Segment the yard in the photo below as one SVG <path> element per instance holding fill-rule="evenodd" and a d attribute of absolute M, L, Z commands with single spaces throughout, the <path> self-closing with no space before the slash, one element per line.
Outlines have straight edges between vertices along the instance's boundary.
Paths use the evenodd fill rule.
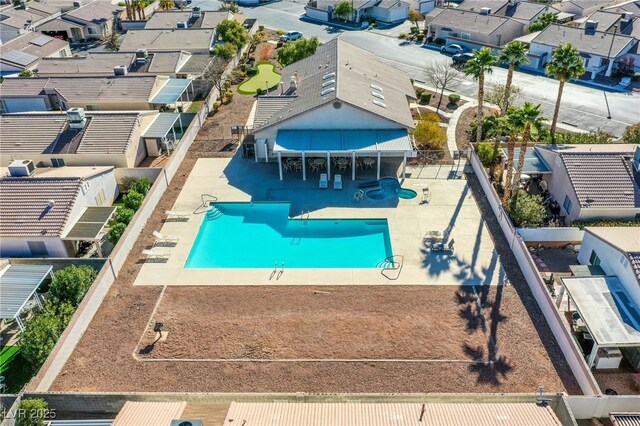
<path fill-rule="evenodd" d="M 269 90 L 275 87 L 280 83 L 281 75 L 276 71 L 276 67 L 272 63 L 267 61 L 268 62 L 262 62 L 257 64 L 257 74 L 252 77 L 243 83 L 238 88 L 238 93 L 246 95 L 255 95 L 259 89 L 267 90 L 267 85 Z"/>

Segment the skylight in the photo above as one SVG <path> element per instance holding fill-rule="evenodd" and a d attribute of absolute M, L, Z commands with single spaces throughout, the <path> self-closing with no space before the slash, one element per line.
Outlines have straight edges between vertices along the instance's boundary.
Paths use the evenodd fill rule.
<path fill-rule="evenodd" d="M 375 92 L 371 92 L 373 97 L 374 97 L 384 100 L 384 96 L 382 94 Z"/>
<path fill-rule="evenodd" d="M 321 92 L 321 95 L 324 96 L 329 94 L 335 91 L 335 88 L 331 87 L 331 88 L 326 89 Z"/>
<path fill-rule="evenodd" d="M 324 80 L 331 79 L 329 78 L 334 78 L 336 75 L 335 71 L 330 73 L 326 74 L 321 78 Z"/>
<path fill-rule="evenodd" d="M 335 84 L 336 80 L 334 79 L 335 80 L 330 80 L 323 83 L 322 82 L 322 86 L 323 88 Z"/>
<path fill-rule="evenodd" d="M 386 104 L 384 104 L 384 103 L 374 99 L 374 100 L 371 101 L 374 103 L 374 104 L 383 108 L 386 108 Z"/>

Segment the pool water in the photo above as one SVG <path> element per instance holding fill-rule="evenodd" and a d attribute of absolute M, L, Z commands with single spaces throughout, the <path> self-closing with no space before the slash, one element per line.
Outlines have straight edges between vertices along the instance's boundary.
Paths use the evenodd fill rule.
<path fill-rule="evenodd" d="M 379 180 L 379 188 L 369 190 L 366 194 L 368 198 L 375 200 L 380 200 L 391 197 L 398 197 L 404 199 L 411 199 L 416 197 L 417 193 L 413 190 L 402 188 L 399 181 L 393 178 L 384 178 Z"/>
<path fill-rule="evenodd" d="M 185 268 L 273 268 L 275 263 L 285 263 L 285 268 L 374 268 L 379 266 L 384 259 L 393 255 L 389 234 L 387 219 L 289 219 L 290 203 L 215 203 L 207 212 L 186 263 Z"/>

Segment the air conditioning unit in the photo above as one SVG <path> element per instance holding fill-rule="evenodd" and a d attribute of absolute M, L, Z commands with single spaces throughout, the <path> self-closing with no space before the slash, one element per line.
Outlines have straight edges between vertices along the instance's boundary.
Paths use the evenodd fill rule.
<path fill-rule="evenodd" d="M 191 17 L 197 19 L 201 17 L 202 15 L 202 13 L 200 7 L 196 6 L 194 8 L 193 6 Z"/>
<path fill-rule="evenodd" d="M 188 420 L 184 419 L 181 419 L 177 420 L 172 420 L 170 426 L 204 426 L 204 424 L 202 420 L 194 420 L 190 419 Z"/>
<path fill-rule="evenodd" d="M 118 66 L 114 66 L 113 70 L 114 76 L 126 76 L 128 72 L 128 70 L 126 66 L 120 65 L 116 65 Z"/>
<path fill-rule="evenodd" d="M 490 15 L 492 10 L 491 8 L 487 7 L 482 7 L 480 10 L 480 15 Z"/>
<path fill-rule="evenodd" d="M 35 167 L 33 161 L 29 160 L 15 160 L 10 163 L 8 167 L 10 177 L 27 177 L 32 176 L 35 172 Z"/>
<path fill-rule="evenodd" d="M 68 119 L 69 128 L 74 129 L 81 129 L 85 127 L 86 121 L 85 112 L 83 108 L 71 108 L 66 111 Z"/>
<path fill-rule="evenodd" d="M 177 22 L 177 28 L 180 29 L 184 29 L 188 28 L 187 23 L 188 22 L 181 21 L 179 22 Z"/>
<path fill-rule="evenodd" d="M 73 1 L 73 6 L 74 8 L 78 8 L 82 6 L 82 2 L 80 1 Z"/>

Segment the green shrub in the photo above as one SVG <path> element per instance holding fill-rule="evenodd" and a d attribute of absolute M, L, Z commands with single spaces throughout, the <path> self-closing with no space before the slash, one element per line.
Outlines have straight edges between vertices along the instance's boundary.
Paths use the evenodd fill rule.
<path fill-rule="evenodd" d="M 485 168 L 490 168 L 497 163 L 500 155 L 495 153 L 493 144 L 488 142 L 480 142 L 476 147 L 476 151 L 480 160 L 482 164 Z"/>
<path fill-rule="evenodd" d="M 413 133 L 413 134 L 417 147 L 421 149 L 432 150 L 442 150 L 446 148 L 447 139 L 445 129 L 439 125 L 439 119 L 438 122 L 426 119 L 428 120 L 420 120 Z"/>
<path fill-rule="evenodd" d="M 128 208 L 137 211 L 140 207 L 144 199 L 144 195 L 134 190 L 130 190 L 124 195 L 123 199 L 124 205 Z"/>
<path fill-rule="evenodd" d="M 32 77 L 34 74 L 31 70 L 25 69 L 21 71 L 18 74 L 19 77 Z"/>
<path fill-rule="evenodd" d="M 285 44 L 281 41 L 278 41 L 276 45 L 276 48 L 280 48 Z"/>
<path fill-rule="evenodd" d="M 428 92 L 425 91 L 420 94 L 420 102 L 423 104 L 429 104 L 430 100 L 431 100 L 432 94 Z"/>
<path fill-rule="evenodd" d="M 16 422 L 17 426 L 45 426 L 45 418 L 48 408 L 47 402 L 43 399 L 24 399 L 20 402 L 19 411 L 25 414 L 16 416 Z"/>
<path fill-rule="evenodd" d="M 427 111 L 427 112 L 421 115 L 420 118 L 421 121 L 440 123 L 441 121 L 440 116 L 436 113 L 432 111 Z"/>
<path fill-rule="evenodd" d="M 135 213 L 135 211 L 129 208 L 123 207 L 125 208 L 122 208 L 118 209 L 115 215 L 115 221 L 119 223 L 122 223 L 126 225 L 129 224 Z"/>
<path fill-rule="evenodd" d="M 256 94 L 257 96 L 261 96 L 263 92 L 263 89 L 261 88 L 257 88 L 256 90 Z"/>
<path fill-rule="evenodd" d="M 246 72 L 247 76 L 251 77 L 256 75 L 258 71 L 256 67 L 250 67 L 252 68 L 247 68 Z"/>
<path fill-rule="evenodd" d="M 107 239 L 113 244 L 116 245 L 119 240 L 125 231 L 127 226 L 126 224 L 118 222 L 112 225 L 107 235 Z"/>
<path fill-rule="evenodd" d="M 629 144 L 640 144 L 640 123 L 636 123 L 636 124 L 628 126 L 625 130 L 622 137 L 622 142 Z"/>
<path fill-rule="evenodd" d="M 555 144 L 605 144 L 613 142 L 613 137 L 610 133 L 601 131 L 585 133 L 555 133 Z M 546 139 L 548 143 L 551 143 L 551 139 L 550 134 L 546 134 Z"/>
<path fill-rule="evenodd" d="M 453 94 L 448 95 L 448 98 L 449 104 L 453 105 L 457 105 L 460 100 L 460 95 L 452 93 Z"/>
<path fill-rule="evenodd" d="M 53 299 L 58 303 L 70 303 L 74 308 L 77 307 L 97 276 L 96 270 L 89 266 L 84 265 L 76 266 L 73 265 L 57 271 L 53 275 L 53 279 L 50 286 L 50 293 Z"/>
<path fill-rule="evenodd" d="M 265 27 L 263 26 L 265 25 L 259 25 L 258 30 L 261 32 L 263 32 Z"/>
<path fill-rule="evenodd" d="M 571 227 L 577 227 L 583 229 L 586 227 L 640 227 L 640 219 L 632 220 L 620 220 L 602 219 L 597 220 L 587 221 L 576 220 L 571 223 Z"/>
<path fill-rule="evenodd" d="M 416 40 L 419 41 L 423 41 L 425 37 L 425 35 L 423 34 L 417 34 L 416 36 Z"/>
<path fill-rule="evenodd" d="M 230 103 L 232 101 L 234 96 L 234 92 L 232 91 L 227 91 L 225 94 L 225 98 L 227 103 Z"/>
<path fill-rule="evenodd" d="M 151 187 L 151 182 L 149 179 L 145 178 L 141 178 L 135 180 L 129 184 L 128 189 L 130 191 L 134 191 L 139 193 L 143 195 L 146 195 L 149 191 Z"/>
<path fill-rule="evenodd" d="M 408 38 L 408 34 L 406 33 L 400 33 L 398 36 L 399 39 L 404 39 Z"/>
<path fill-rule="evenodd" d="M 223 44 L 218 44 L 214 46 L 213 53 L 214 55 L 224 59 L 225 60 L 229 60 L 235 55 L 237 51 L 237 47 L 233 44 L 228 42 Z"/>
<path fill-rule="evenodd" d="M 241 71 L 246 71 L 247 67 L 246 68 L 246 64 L 242 63 L 244 64 L 240 64 L 239 67 Z"/>
<path fill-rule="evenodd" d="M 414 87 L 414 90 L 416 94 L 416 97 L 419 99 L 422 93 L 426 90 L 420 87 Z"/>
<path fill-rule="evenodd" d="M 519 190 L 516 196 L 512 198 L 509 204 L 509 215 L 516 227 L 539 227 L 544 221 L 546 211 L 540 196 L 527 194 L 524 190 Z"/>

